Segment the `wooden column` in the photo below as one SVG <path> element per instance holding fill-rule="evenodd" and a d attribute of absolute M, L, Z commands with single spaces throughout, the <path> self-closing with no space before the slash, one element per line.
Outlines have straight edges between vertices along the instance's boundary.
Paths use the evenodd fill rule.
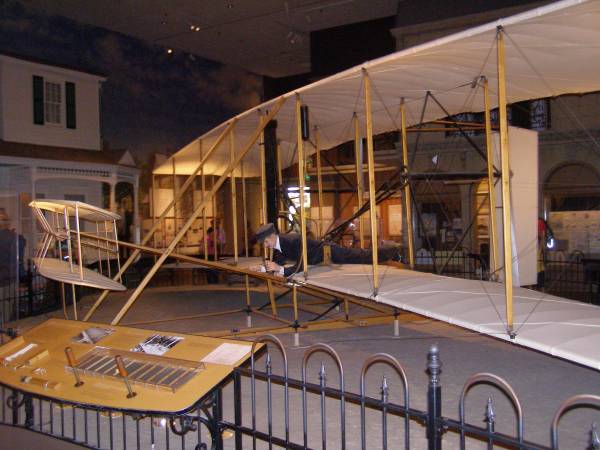
<path fill-rule="evenodd" d="M 308 277 L 307 247 L 306 224 L 306 216 L 304 207 L 305 183 L 305 165 L 303 141 L 302 139 L 301 110 L 302 103 L 298 94 L 296 94 L 296 122 L 298 162 L 299 192 L 300 214 L 301 232 L 303 269 L 305 281 Z"/>
<path fill-rule="evenodd" d="M 505 60 L 504 37 L 502 28 L 498 26 L 497 39 L 497 59 L 498 81 L 498 101 L 500 132 L 500 144 L 501 176 L 503 207 L 503 233 L 504 255 L 504 275 L 506 306 L 506 315 L 508 331 L 512 338 L 514 333 L 513 322 L 513 281 L 511 215 L 510 165 L 509 160 L 508 123 L 507 119 L 506 100 Z"/>
<path fill-rule="evenodd" d="M 406 221 L 409 256 L 409 264 L 411 269 L 415 268 L 414 247 L 413 220 L 412 217 L 412 200 L 410 184 L 408 182 L 404 187 L 404 204 L 406 215 Z M 406 115 L 404 99 L 402 99 L 400 107 L 401 119 L 401 134 L 402 144 L 403 164 L 407 172 L 409 171 L 408 147 L 407 140 Z"/>
<path fill-rule="evenodd" d="M 358 117 L 356 113 L 353 114 L 354 136 L 354 144 L 357 185 L 357 208 L 361 207 L 363 203 L 364 193 L 363 160 L 362 162 L 361 142 L 360 130 Z M 361 249 L 364 249 L 364 232 L 362 224 L 362 215 L 358 219 L 359 241 Z"/>
<path fill-rule="evenodd" d="M 324 231 L 323 222 L 323 206 L 322 183 L 322 173 L 320 149 L 319 136 L 318 128 L 314 127 L 314 133 L 316 154 L 317 176 L 318 206 L 318 236 L 322 239 Z"/>
<path fill-rule="evenodd" d="M 483 80 L 484 106 L 486 140 L 487 160 L 488 184 L 489 213 L 490 233 L 490 238 L 489 242 L 490 250 L 490 275 L 495 274 L 499 266 L 497 243 L 497 221 L 496 214 L 495 185 L 494 159 L 492 137 L 491 120 L 488 79 L 484 77 Z"/>
<path fill-rule="evenodd" d="M 370 224 L 371 222 L 371 239 L 373 275 L 373 296 L 377 296 L 379 287 L 378 254 L 378 240 L 377 225 L 375 191 L 374 153 L 372 129 L 372 116 L 371 93 L 371 82 L 366 69 L 363 70 L 365 106 L 366 128 L 367 156 L 368 163 L 369 183 Z"/>

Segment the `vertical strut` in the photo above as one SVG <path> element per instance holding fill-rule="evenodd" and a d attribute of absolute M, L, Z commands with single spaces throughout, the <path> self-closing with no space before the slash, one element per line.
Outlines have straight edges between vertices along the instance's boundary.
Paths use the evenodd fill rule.
<path fill-rule="evenodd" d="M 316 155 L 317 173 L 317 180 L 318 202 L 318 234 L 319 238 L 323 237 L 324 230 L 323 223 L 323 206 L 322 183 L 321 158 L 321 150 L 319 140 L 319 132 L 316 126 L 314 130 L 315 142 Z"/>
<path fill-rule="evenodd" d="M 369 200 L 370 212 L 371 234 L 372 261 L 373 271 L 373 297 L 378 294 L 379 285 L 378 262 L 378 243 L 377 222 L 376 211 L 375 188 L 374 155 L 372 127 L 371 90 L 371 81 L 365 68 L 363 70 L 365 105 L 366 127 L 367 154 L 368 158 L 369 188 Z"/>
<path fill-rule="evenodd" d="M 238 239 L 237 216 L 236 182 L 235 171 L 235 167 L 231 174 L 231 198 L 232 214 L 233 236 L 233 245 L 234 259 L 236 266 L 238 262 Z M 235 161 L 235 138 L 233 133 L 231 133 L 229 142 L 230 144 L 230 161 L 233 165 Z"/>
<path fill-rule="evenodd" d="M 503 215 L 504 271 L 504 275 L 506 306 L 506 314 L 508 333 L 512 336 L 514 332 L 513 325 L 513 283 L 512 260 L 511 207 L 510 173 L 509 156 L 508 129 L 506 103 L 505 67 L 504 36 L 502 28 L 498 26 L 497 39 L 498 95 L 498 100 L 500 131 L 501 180 L 502 185 Z"/>
<path fill-rule="evenodd" d="M 491 117 L 490 111 L 489 90 L 488 81 L 485 77 L 483 80 L 484 104 L 486 138 L 487 160 L 488 184 L 488 188 L 489 208 L 490 214 L 489 218 L 490 222 L 490 264 L 489 271 L 490 275 L 495 274 L 499 266 L 497 243 L 497 229 L 496 206 L 494 181 L 495 179 L 493 147 L 492 142 Z"/>
<path fill-rule="evenodd" d="M 283 182 L 282 172 L 281 155 L 281 149 L 278 141 L 276 148 L 277 156 L 277 181 L 279 188 L 279 194 L 277 204 L 279 213 L 285 209 L 285 205 L 282 197 L 287 195 L 284 189 Z M 278 228 L 280 232 L 284 229 L 285 225 L 285 219 L 279 216 L 279 221 Z"/>
<path fill-rule="evenodd" d="M 307 247 L 306 224 L 306 217 L 304 204 L 305 198 L 305 166 L 304 151 L 302 135 L 301 100 L 298 94 L 296 94 L 296 121 L 298 161 L 299 192 L 300 214 L 301 232 L 302 254 L 302 264 L 305 281 L 308 276 Z"/>
<path fill-rule="evenodd" d="M 414 254 L 414 239 L 413 230 L 412 207 L 412 202 L 411 187 L 408 178 L 406 184 L 404 187 L 404 205 L 406 213 L 406 221 L 408 244 L 410 269 L 414 269 L 415 265 Z M 409 168 L 407 136 L 406 121 L 406 114 L 404 98 L 401 101 L 400 109 L 401 115 L 401 130 L 403 163 L 408 174 Z"/>
<path fill-rule="evenodd" d="M 362 156 L 361 145 L 360 131 L 358 117 L 356 113 L 353 114 L 354 134 L 355 134 L 354 141 L 355 160 L 357 184 L 357 209 L 361 208 L 364 196 L 363 158 Z M 364 232 L 362 222 L 362 216 L 358 217 L 359 240 L 361 249 L 364 249 Z"/>

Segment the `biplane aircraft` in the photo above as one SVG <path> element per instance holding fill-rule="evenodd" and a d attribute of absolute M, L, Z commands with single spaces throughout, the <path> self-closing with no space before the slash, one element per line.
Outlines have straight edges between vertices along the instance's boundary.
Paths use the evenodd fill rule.
<path fill-rule="evenodd" d="M 111 291 L 122 289 L 120 278 L 142 252 L 156 257 L 154 264 L 133 291 L 110 325 L 94 324 L 112 330 L 126 341 L 105 337 L 105 342 L 123 351 L 141 337 L 138 333 L 118 326 L 167 258 L 239 274 L 246 280 L 246 303 L 238 311 L 270 317 L 298 332 L 308 325 L 299 322 L 297 294 L 298 290 L 332 302 L 353 303 L 377 310 L 380 305 L 421 314 L 600 370 L 600 359 L 596 339 L 600 325 L 600 308 L 567 300 L 520 287 L 531 283 L 537 246 L 537 175 L 538 145 L 536 132 L 509 128 L 506 105 L 526 100 L 600 91 L 600 2 L 565 0 L 480 26 L 362 64 L 266 102 L 231 119 L 195 139 L 155 170 L 155 174 L 175 174 L 188 176 L 139 245 L 122 242 L 117 237 L 85 232 L 71 227 L 68 217 L 113 223 L 117 216 L 77 203 L 36 201 L 32 203 L 46 232 L 37 264 L 44 275 L 67 283 L 93 285 L 103 291 L 81 322 L 72 323 L 73 332 L 81 332 Z M 481 166 L 459 176 L 486 181 L 488 187 L 490 271 L 498 281 L 466 280 L 414 271 L 415 257 L 413 227 L 407 227 L 408 268 L 378 265 L 375 245 L 372 265 L 326 265 L 309 267 L 306 247 L 307 217 L 304 201 L 308 157 L 315 155 L 317 168 L 315 193 L 322 193 L 321 157 L 324 151 L 348 141 L 354 142 L 357 156 L 364 150 L 366 161 L 356 156 L 356 177 L 361 180 L 366 169 L 366 183 L 358 183 L 359 215 L 369 216 L 371 242 L 378 243 L 376 207 L 380 197 L 376 177 L 373 135 L 391 131 L 399 133 L 402 150 L 402 165 L 397 186 L 402 193 L 407 224 L 414 223 L 413 181 L 432 174 L 412 173 L 407 134 L 445 125 L 462 134 L 462 124 L 447 118 L 471 111 L 483 112 L 484 120 L 479 129 L 485 134 L 485 148 L 480 152 Z M 248 269 L 253 260 L 238 250 L 238 209 L 242 210 L 245 246 L 248 250 L 246 180 L 252 178 L 261 180 L 261 222 L 268 222 L 267 187 L 267 162 L 276 168 L 275 181 L 282 185 L 282 170 L 297 170 L 299 227 L 304 242 L 301 270 L 289 279 Z M 205 231 L 208 210 L 219 190 L 228 188 L 230 197 L 234 249 L 232 261 L 215 261 L 178 253 L 178 247 L 190 229 L 200 222 Z M 134 251 L 110 279 L 82 268 L 80 247 L 85 239 L 104 252 L 125 245 Z M 55 366 L 48 376 L 57 374 L 66 366 L 87 384 L 88 369 L 103 360 L 120 370 L 113 353 L 101 354 L 81 344 L 74 357 L 56 349 L 50 352 Z M 202 196 L 194 199 L 192 212 L 173 230 L 173 238 L 166 246 L 152 247 L 153 238 L 167 215 L 197 183 L 202 186 Z M 255 278 L 267 284 L 270 297 L 270 313 L 250 307 L 248 278 Z M 75 388 L 70 384 L 64 394 L 93 402 L 120 406 L 120 401 L 89 391 L 89 385 Z M 283 286 L 291 295 L 292 321 L 279 318 L 274 286 Z M 48 388 L 32 384 L 25 386 L 15 372 L 0 367 L 1 381 L 41 393 Z M 51 243 L 67 241 L 69 260 L 63 261 L 60 251 L 50 260 Z M 165 389 L 151 394 L 153 411 L 165 398 L 183 391 Z M 194 385 L 208 369 L 195 366 L 194 373 L 187 385 Z M 30 356 L 30 366 L 42 358 L 31 348 L 14 358 Z M 293 132 L 269 141 L 275 120 L 279 129 Z M 195 337 L 175 352 L 182 359 Z M 498 109 L 497 127 L 492 126 L 491 111 Z M 230 365 L 240 364 L 248 355 L 242 352 Z M 26 346 L 42 332 L 36 332 L 20 344 Z M 60 216 L 53 223 L 42 211 Z M 129 379 L 126 370 L 121 372 L 119 382 Z M 64 395 L 56 386 L 51 395 Z M 143 381 L 132 389 L 145 389 Z M 319 225 L 319 238 L 326 233 Z M 320 212 L 316 223 L 324 223 Z M 211 341 L 203 351 L 217 344 Z M 338 321 L 352 320 L 347 315 Z"/>

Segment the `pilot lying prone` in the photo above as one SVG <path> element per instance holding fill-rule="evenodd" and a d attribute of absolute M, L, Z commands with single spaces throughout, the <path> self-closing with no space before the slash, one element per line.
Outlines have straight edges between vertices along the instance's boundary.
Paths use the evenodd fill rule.
<path fill-rule="evenodd" d="M 273 249 L 273 261 L 266 261 L 264 266 L 255 266 L 250 269 L 257 271 L 264 271 L 287 277 L 297 273 L 302 263 L 302 253 L 301 236 L 296 233 L 279 234 L 272 223 L 267 223 L 259 228 L 255 235 L 258 242 L 263 244 L 266 248 Z M 331 256 L 331 262 L 338 264 L 372 264 L 372 249 L 347 248 L 330 242 Z M 314 265 L 322 263 L 324 258 L 324 242 L 308 238 L 307 245 L 308 265 Z M 378 251 L 378 261 L 382 262 L 390 260 L 400 261 L 400 249 L 396 247 L 380 247 Z M 293 265 L 284 268 L 285 261 L 293 261 Z"/>

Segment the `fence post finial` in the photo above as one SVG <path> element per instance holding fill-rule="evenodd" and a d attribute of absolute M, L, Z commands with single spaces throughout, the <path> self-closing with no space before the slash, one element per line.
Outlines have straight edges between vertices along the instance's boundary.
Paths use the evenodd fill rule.
<path fill-rule="evenodd" d="M 387 377 L 384 375 L 382 379 L 381 391 L 381 395 L 382 403 L 384 403 L 384 404 L 388 402 L 389 394 L 389 388 L 387 380 Z"/>
<path fill-rule="evenodd" d="M 485 417 L 484 421 L 489 424 L 494 424 L 495 422 L 495 413 L 493 409 L 493 401 L 491 397 L 489 397 L 487 401 L 487 403 L 485 413 Z"/>
<path fill-rule="evenodd" d="M 430 376 L 430 386 L 436 386 L 439 384 L 440 380 L 439 376 L 441 372 L 442 363 L 439 354 L 439 349 L 437 344 L 433 344 L 430 348 L 430 350 L 428 353 L 428 360 L 427 369 Z"/>
<path fill-rule="evenodd" d="M 440 450 L 442 447 L 442 411 L 440 373 L 442 365 L 439 354 L 439 349 L 437 344 L 433 344 L 430 348 L 427 357 L 427 371 L 429 374 L 429 382 L 427 394 L 428 399 L 427 420 L 427 428 L 428 450 Z"/>

